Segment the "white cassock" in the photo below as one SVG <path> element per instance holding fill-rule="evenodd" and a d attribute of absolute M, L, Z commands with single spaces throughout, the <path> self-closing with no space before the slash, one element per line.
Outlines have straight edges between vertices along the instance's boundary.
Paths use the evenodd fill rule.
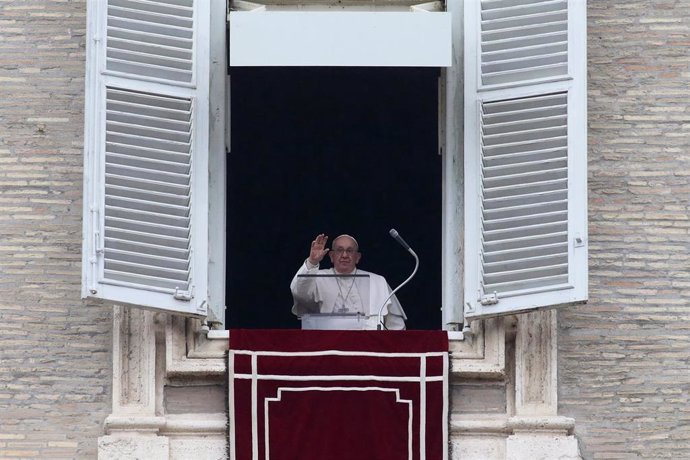
<path fill-rule="evenodd" d="M 335 271 L 331 269 L 324 269 L 320 270 L 318 265 L 311 265 L 306 259 L 293 278 L 290 286 L 294 301 L 292 313 L 298 316 L 316 313 L 345 313 L 350 314 L 359 313 L 370 319 L 368 328 L 375 329 L 379 311 L 383 303 L 392 291 L 384 277 L 367 271 L 357 269 L 350 275 L 364 275 L 364 277 L 353 276 L 340 278 L 335 276 L 325 277 L 306 277 L 298 275 L 336 275 Z M 386 329 L 397 330 L 405 329 L 406 315 L 395 295 L 386 302 L 382 312 Z"/>

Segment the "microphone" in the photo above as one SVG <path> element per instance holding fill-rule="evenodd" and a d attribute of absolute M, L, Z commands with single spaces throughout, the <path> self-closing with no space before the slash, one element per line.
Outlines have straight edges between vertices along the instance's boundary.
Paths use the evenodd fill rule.
<path fill-rule="evenodd" d="M 417 272 L 419 265 L 419 259 L 416 253 L 412 249 L 404 240 L 396 230 L 392 228 L 389 232 L 390 236 L 393 238 L 415 258 L 415 266 L 413 271 L 409 277 L 393 290 L 390 294 L 384 301 L 380 307 L 378 313 L 378 317 L 377 330 L 381 330 L 385 329 L 382 316 L 382 312 L 389 299 L 401 288 L 411 280 Z"/>
<path fill-rule="evenodd" d="M 414 253 L 411 248 L 400 235 L 395 229 L 391 228 L 389 231 L 390 236 L 394 239 L 404 248 L 409 252 Z"/>

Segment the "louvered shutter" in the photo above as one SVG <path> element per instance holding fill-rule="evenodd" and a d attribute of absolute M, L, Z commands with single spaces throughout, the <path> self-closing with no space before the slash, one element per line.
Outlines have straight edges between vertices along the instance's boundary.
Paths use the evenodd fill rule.
<path fill-rule="evenodd" d="M 207 298 L 208 193 L 209 5 L 206 0 L 95 0 L 88 3 L 88 26 L 85 151 L 83 295 L 129 304 L 194 315 L 205 315 Z"/>
<path fill-rule="evenodd" d="M 484 0 L 465 4 L 465 317 L 470 319 L 582 302 L 587 299 L 586 130 L 585 2 L 561 0 Z"/>

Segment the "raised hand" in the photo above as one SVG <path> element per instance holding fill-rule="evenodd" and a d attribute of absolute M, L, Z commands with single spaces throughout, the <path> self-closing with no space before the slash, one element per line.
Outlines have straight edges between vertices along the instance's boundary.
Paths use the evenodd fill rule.
<path fill-rule="evenodd" d="M 318 265 L 320 262 L 328 252 L 330 250 L 325 246 L 329 237 L 323 234 L 319 234 L 311 244 L 310 252 L 308 260 L 313 265 Z"/>

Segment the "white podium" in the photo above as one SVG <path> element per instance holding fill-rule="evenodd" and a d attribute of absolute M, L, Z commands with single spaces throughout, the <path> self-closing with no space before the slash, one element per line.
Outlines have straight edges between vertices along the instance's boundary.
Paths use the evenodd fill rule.
<path fill-rule="evenodd" d="M 301 274 L 296 276 L 301 285 L 314 283 L 320 294 L 320 303 L 310 299 L 305 302 L 303 310 L 315 312 L 300 315 L 303 330 L 371 330 L 376 329 L 377 314 L 372 316 L 370 305 L 370 275 L 366 273 L 345 274 L 327 273 L 319 273 L 317 274 Z"/>
<path fill-rule="evenodd" d="M 376 324 L 377 318 L 355 313 L 351 314 L 345 313 L 317 313 L 313 314 L 306 314 L 301 317 L 302 329 L 305 330 L 369 330 L 376 329 Z"/>

